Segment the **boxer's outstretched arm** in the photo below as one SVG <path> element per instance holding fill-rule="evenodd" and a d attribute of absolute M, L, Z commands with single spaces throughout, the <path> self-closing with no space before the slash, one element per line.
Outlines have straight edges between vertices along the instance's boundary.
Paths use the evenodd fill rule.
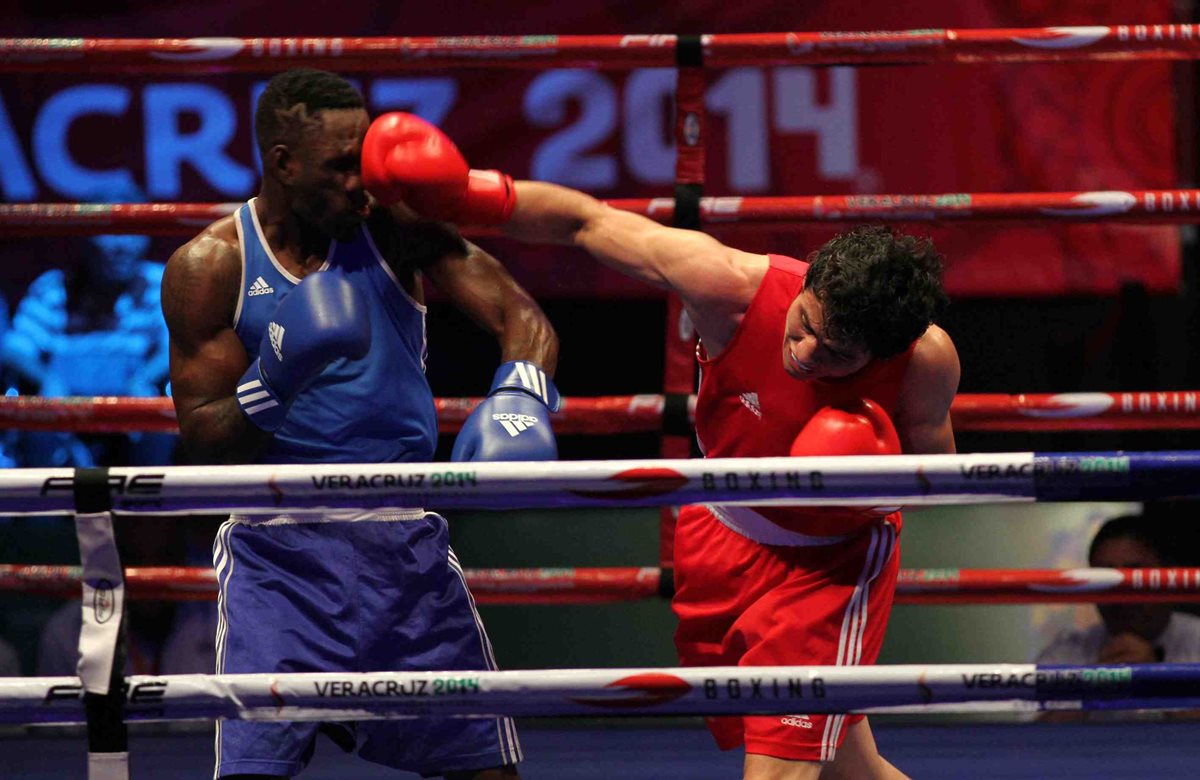
<path fill-rule="evenodd" d="M 575 244 L 615 269 L 655 285 L 673 290 L 681 296 L 700 332 L 710 347 L 731 335 L 770 265 L 767 256 L 736 251 L 701 233 L 667 228 L 646 218 L 609 208 L 584 193 L 544 183 L 517 182 L 497 171 L 472 171 L 450 139 L 433 125 L 409 114 L 391 113 L 375 119 L 365 137 L 362 166 L 365 187 L 384 204 L 402 201 L 426 217 L 464 224 L 503 225 L 507 235 L 530 242 Z"/>
<path fill-rule="evenodd" d="M 960 377 L 960 365 L 956 349 L 948 334 L 936 325 L 932 325 L 918 341 L 900 390 L 894 421 L 904 452 L 911 454 L 948 454 L 957 452 L 950 415 L 950 406 L 957 391 Z"/>
<path fill-rule="evenodd" d="M 241 270 L 237 246 L 207 231 L 175 252 L 166 265 L 162 286 L 162 306 L 170 337 L 170 371 L 173 398 L 184 444 L 193 458 L 202 463 L 235 463 L 252 461 L 270 439 L 270 435 L 249 423 L 236 402 L 236 384 L 251 362 L 232 326 Z"/>
<path fill-rule="evenodd" d="M 750 302 L 768 266 L 767 257 L 730 248 L 702 232 L 669 228 L 642 216 L 612 208 L 583 193 L 548 183 L 523 181 L 516 183 L 516 207 L 504 228 L 506 234 L 523 241 L 575 245 L 581 247 L 607 266 L 656 286 L 677 292 L 692 311 L 706 317 L 740 314 Z"/>

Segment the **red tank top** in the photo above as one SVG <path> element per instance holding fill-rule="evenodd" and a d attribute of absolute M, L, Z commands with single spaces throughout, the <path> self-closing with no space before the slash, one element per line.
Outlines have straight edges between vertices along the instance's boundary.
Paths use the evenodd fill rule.
<path fill-rule="evenodd" d="M 764 457 L 788 455 L 792 442 L 817 410 L 834 402 L 859 398 L 871 398 L 893 417 L 900 388 L 914 347 L 892 358 L 873 362 L 851 376 L 832 380 L 803 381 L 791 377 L 783 367 L 786 310 L 801 291 L 808 263 L 780 255 L 769 255 L 769 268 L 727 347 L 715 357 L 707 357 L 700 345 L 701 380 L 695 416 L 697 436 L 705 457 Z M 774 507 L 708 507 L 732 528 L 763 543 L 806 544 L 830 542 L 860 530 L 862 525 L 875 521 L 854 513 L 820 512 Z M 761 527 L 761 521 L 746 512 L 771 520 L 766 534 L 752 531 L 742 522 L 729 522 L 735 514 Z M 779 540 L 766 539 L 777 529 L 782 533 Z"/>

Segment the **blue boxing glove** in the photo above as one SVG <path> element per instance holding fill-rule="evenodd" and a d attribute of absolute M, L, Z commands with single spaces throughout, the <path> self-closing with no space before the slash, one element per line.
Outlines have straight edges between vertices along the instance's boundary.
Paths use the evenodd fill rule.
<path fill-rule="evenodd" d="M 259 355 L 238 382 L 237 401 L 252 424 L 266 431 L 274 431 L 283 425 L 289 404 L 305 386 L 319 375 L 330 362 L 343 357 L 354 359 L 363 357 L 369 349 L 371 337 L 370 324 L 359 294 L 347 280 L 333 273 L 319 272 L 309 275 L 277 305 L 261 342 Z"/>
<path fill-rule="evenodd" d="M 525 361 L 511 361 L 501 365 L 496 372 L 489 394 L 465 422 L 455 442 L 451 457 L 451 461 L 517 461 L 552 460 L 557 458 L 556 440 L 550 422 L 550 412 L 559 410 L 560 398 L 552 380 L 537 366 Z"/>

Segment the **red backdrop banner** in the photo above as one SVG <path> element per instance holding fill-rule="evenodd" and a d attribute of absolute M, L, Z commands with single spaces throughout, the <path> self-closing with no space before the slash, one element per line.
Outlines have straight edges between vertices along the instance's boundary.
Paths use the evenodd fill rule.
<path fill-rule="evenodd" d="M 1181 117 L 1174 95 L 1175 66 L 1170 64 L 1105 62 L 1025 65 L 944 65 L 865 68 L 741 68 L 710 72 L 705 100 L 709 121 L 704 190 L 711 195 L 998 192 L 1169 188 L 1180 186 L 1176 136 Z M 678 8 L 578 0 L 569 6 L 523 6 L 520 14 L 505 14 L 506 7 L 450 1 L 384 14 L 378 4 L 340 3 L 335 26 L 292 4 L 266 0 L 231 5 L 204 0 L 181 7 L 131 0 L 110 13 L 63 20 L 61 3 L 53 1 L 4 18 L 8 36 L 392 35 L 758 32 L 1150 23 L 1171 22 L 1171 0 L 949 0 L 916 4 L 863 0 L 857 3 L 694 2 Z M 90 77 L 6 76 L 0 85 L 0 194 L 7 201 L 68 201 L 99 197 L 131 180 L 152 200 L 241 200 L 253 194 L 257 176 L 251 129 L 253 102 L 265 76 Z M 443 125 L 477 167 L 500 167 L 518 176 L 556 181 L 606 197 L 670 196 L 674 179 L 674 71 L 509 70 L 482 65 L 477 69 L 357 78 L 372 112 L 409 109 Z M 1171 226 L 972 224 L 907 228 L 932 235 L 947 258 L 947 285 L 953 295 L 1055 295 L 1111 292 L 1127 281 L 1140 281 L 1156 292 L 1176 290 L 1179 276 L 1179 229 Z M 576 253 L 493 242 L 489 245 L 538 296 L 656 296 L 654 291 L 605 271 Z M 836 232 L 834 228 L 773 229 L 717 228 L 717 236 L 741 248 L 803 256 Z M 44 265 L 29 264 L 29 242 L 0 251 L 22 255 L 20 278 L 63 260 L 64 250 L 51 244 Z"/>

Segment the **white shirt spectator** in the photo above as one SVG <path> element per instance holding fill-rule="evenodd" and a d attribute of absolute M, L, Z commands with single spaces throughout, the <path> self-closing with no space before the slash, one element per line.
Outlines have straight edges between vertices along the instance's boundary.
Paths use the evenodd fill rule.
<path fill-rule="evenodd" d="M 1084 629 L 1068 629 L 1061 632 L 1038 656 L 1036 662 L 1042 664 L 1054 664 L 1089 665 L 1096 664 L 1101 648 L 1110 637 L 1103 624 L 1097 624 Z M 1188 613 L 1172 612 L 1167 627 L 1159 637 L 1151 643 L 1161 654 L 1163 663 L 1200 663 L 1200 617 Z"/>

